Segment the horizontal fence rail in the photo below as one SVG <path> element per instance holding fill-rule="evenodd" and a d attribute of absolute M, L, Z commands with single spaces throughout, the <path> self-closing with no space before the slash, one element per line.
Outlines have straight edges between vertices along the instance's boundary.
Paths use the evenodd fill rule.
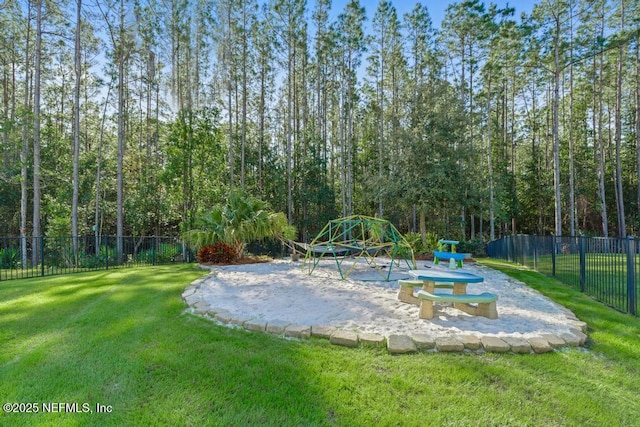
<path fill-rule="evenodd" d="M 639 267 L 639 240 L 632 237 L 626 238 L 610 238 L 575 236 L 568 237 L 525 235 L 512 235 L 490 242 L 486 248 L 488 256 L 524 265 L 549 276 L 555 277 L 564 283 L 620 311 L 638 316 L 638 287 L 640 283 L 638 279 Z"/>
<path fill-rule="evenodd" d="M 117 237 L 113 236 L 49 237 L 41 236 L 24 238 L 16 237 L 0 237 L 0 281 L 15 279 L 63 274 L 125 267 L 190 262 L 194 261 L 194 256 L 179 238 L 151 236 L 134 237 L 130 236 Z"/>

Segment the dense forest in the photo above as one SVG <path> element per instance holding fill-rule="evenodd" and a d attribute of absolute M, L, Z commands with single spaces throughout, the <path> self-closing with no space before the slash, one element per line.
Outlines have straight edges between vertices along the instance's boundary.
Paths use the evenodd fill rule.
<path fill-rule="evenodd" d="M 390 219 L 402 231 L 429 231 L 445 237 L 488 240 L 510 233 L 619 235 L 638 234 L 640 223 L 640 0 L 540 0 L 530 15 L 474 0 L 450 3 L 439 29 L 433 25 L 427 6 L 418 3 L 401 17 L 391 1 L 381 1 L 369 11 L 357 0 L 347 1 L 342 10 L 333 10 L 331 0 L 133 0 L 1 0 L 0 5 L 0 236 L 111 234 L 116 236 L 175 235 L 192 228 L 201 214 L 223 201 L 231 189 L 240 189 L 267 202 L 297 227 L 299 241 L 309 241 L 329 219 L 358 213 Z"/>

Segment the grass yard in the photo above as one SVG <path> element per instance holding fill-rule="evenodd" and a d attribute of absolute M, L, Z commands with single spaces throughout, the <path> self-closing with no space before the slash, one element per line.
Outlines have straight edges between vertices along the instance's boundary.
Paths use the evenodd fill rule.
<path fill-rule="evenodd" d="M 627 274 L 626 255 L 621 253 L 602 254 L 598 253 L 585 253 L 585 280 L 584 289 L 585 293 L 592 296 L 602 302 L 623 311 L 627 309 Z M 556 278 L 562 282 L 576 289 L 580 289 L 580 258 L 578 254 L 558 254 L 556 258 Z M 548 275 L 552 274 L 552 259 L 550 255 L 538 257 L 538 270 Z M 640 255 L 635 260 L 636 293 L 640 296 Z M 533 265 L 531 259 L 529 265 Z"/>
<path fill-rule="evenodd" d="M 626 281 L 626 255 L 615 253 L 611 254 L 589 253 L 585 253 L 585 271 L 587 278 L 593 281 L 603 280 L 609 282 Z M 567 283 L 573 286 L 578 287 L 580 280 L 580 256 L 577 254 L 559 254 L 555 256 L 556 262 L 556 275 L 562 274 Z M 538 270 L 548 274 L 552 273 L 552 259 L 551 255 L 538 256 Z M 640 264 L 640 257 L 636 257 L 636 265 Z M 528 264 L 534 264 L 530 260 Z"/>
<path fill-rule="evenodd" d="M 573 311 L 590 326 L 589 349 L 569 349 L 541 355 L 455 354 L 437 353 L 391 356 L 381 349 L 350 349 L 331 345 L 325 340 L 295 341 L 223 327 L 184 312 L 185 306 L 179 295 L 190 282 L 205 273 L 190 265 L 137 268 L 1 282 L 0 292 L 0 402 L 25 404 L 18 409 L 38 408 L 38 413 L 17 414 L 0 411 L 0 426 L 117 426 L 182 425 L 244 426 L 253 425 L 294 426 L 448 425 L 457 426 L 630 426 L 639 424 L 638 386 L 640 382 L 640 320 L 612 310 L 571 289 L 537 273 L 497 261 L 485 261 L 488 266 L 498 268 L 536 288 Z M 82 413 L 67 413 L 74 402 Z M 97 413 L 98 403 L 111 412 Z"/>

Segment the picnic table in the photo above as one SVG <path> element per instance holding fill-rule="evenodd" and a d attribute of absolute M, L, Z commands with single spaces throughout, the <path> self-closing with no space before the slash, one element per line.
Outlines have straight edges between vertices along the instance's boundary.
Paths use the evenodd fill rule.
<path fill-rule="evenodd" d="M 453 260 L 453 264 L 458 268 L 462 268 L 465 255 L 457 253 L 456 245 L 458 245 L 460 241 L 452 240 L 448 240 L 441 239 L 439 242 L 439 250 L 434 251 L 434 264 L 438 265 L 440 259 L 449 261 Z M 448 252 L 446 249 L 448 245 L 450 249 Z M 451 264 L 450 262 L 450 267 L 453 268 Z"/>
<path fill-rule="evenodd" d="M 433 303 L 453 303 L 453 307 L 469 314 L 494 319 L 498 317 L 496 307 L 497 295 L 486 292 L 481 294 L 467 294 L 467 285 L 471 283 L 480 283 L 484 281 L 483 277 L 466 272 L 430 269 L 428 270 L 410 270 L 409 274 L 417 279 L 413 281 L 399 281 L 400 288 L 398 298 L 405 302 L 418 302 L 420 306 L 420 318 L 431 319 L 433 315 Z M 453 294 L 436 293 L 435 288 L 452 287 Z M 422 289 L 418 291 L 417 297 L 413 296 L 413 287 L 422 285 Z M 411 295 L 407 294 L 410 289 Z"/>
<path fill-rule="evenodd" d="M 484 281 L 483 277 L 468 272 L 456 271 L 452 271 L 433 269 L 425 269 L 423 270 L 409 270 L 409 274 L 423 283 L 423 290 L 433 293 L 436 283 L 453 283 L 452 287 L 454 295 L 465 295 L 468 283 L 479 283 Z"/>

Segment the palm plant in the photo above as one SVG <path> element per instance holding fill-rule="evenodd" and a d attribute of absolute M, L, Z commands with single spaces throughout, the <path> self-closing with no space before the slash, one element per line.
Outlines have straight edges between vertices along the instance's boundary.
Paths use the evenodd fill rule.
<path fill-rule="evenodd" d="M 242 191 L 236 190 L 229 193 L 225 204 L 215 206 L 199 218 L 197 229 L 190 230 L 185 233 L 185 238 L 189 245 L 197 249 L 203 246 L 212 244 L 220 241 L 234 246 L 240 257 L 244 257 L 244 248 L 247 242 L 269 238 L 276 238 L 282 240 L 292 240 L 296 233 L 295 227 L 289 224 L 285 215 L 280 212 L 273 212 L 270 208 L 269 204 L 255 197 L 246 194 Z"/>

